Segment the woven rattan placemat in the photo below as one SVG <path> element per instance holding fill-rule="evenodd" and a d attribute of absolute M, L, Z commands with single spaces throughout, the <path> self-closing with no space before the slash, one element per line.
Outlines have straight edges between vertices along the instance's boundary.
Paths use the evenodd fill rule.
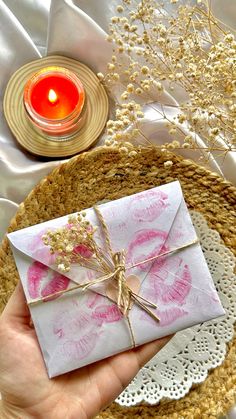
<path fill-rule="evenodd" d="M 186 201 L 190 209 L 194 209 L 203 213 L 209 224 L 210 228 L 216 229 L 220 234 L 224 243 L 236 254 L 236 188 L 216 174 L 212 173 L 188 160 L 168 154 L 160 154 L 157 150 L 149 148 L 138 151 L 137 155 L 130 157 L 116 149 L 102 147 L 73 158 L 56 169 L 35 188 L 21 205 L 15 217 L 10 224 L 9 231 L 20 229 L 41 222 L 89 207 L 100 201 L 107 199 L 112 200 L 178 179 L 181 183 Z M 129 408 L 124 408 L 114 403 L 99 415 L 97 419 L 163 418 L 170 419 L 195 418 L 204 419 L 217 418 L 219 414 L 225 412 L 232 406 L 236 399 L 236 337 L 228 346 L 227 356 L 223 364 L 211 372 L 203 384 L 194 387 L 189 394 L 180 400 L 166 402 L 156 406 L 141 405 Z M 0 251 L 0 311 L 4 306 L 19 278 L 7 239 L 4 239 Z M 174 165 L 168 168 L 164 167 L 164 162 L 171 159 Z"/>

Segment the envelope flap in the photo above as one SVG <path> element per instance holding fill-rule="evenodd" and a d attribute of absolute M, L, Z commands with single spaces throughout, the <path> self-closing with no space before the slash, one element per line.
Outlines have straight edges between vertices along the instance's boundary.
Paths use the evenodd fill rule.
<path fill-rule="evenodd" d="M 159 251 L 164 245 L 167 239 L 183 198 L 182 191 L 179 182 L 177 181 L 165 185 L 100 205 L 99 208 L 106 223 L 114 253 L 124 248 L 127 252 L 127 262 L 131 263 L 136 258 L 141 250 L 143 255 L 147 246 L 147 241 L 152 236 L 157 243 Z M 42 236 L 49 230 L 53 230 L 64 226 L 68 223 L 68 215 L 8 234 L 11 244 L 21 252 L 52 269 L 59 272 L 55 263 L 55 256 L 50 253 L 49 247 L 45 246 L 42 240 Z M 65 276 L 74 282 L 79 283 L 87 282 L 89 277 L 93 276 L 90 271 L 75 264 Z M 86 218 L 94 225 L 98 225 L 98 233 L 96 239 L 101 247 L 105 248 L 104 234 L 93 208 L 86 209 Z M 144 274 L 141 274 L 141 280 L 144 280 Z"/>
<path fill-rule="evenodd" d="M 57 266 L 55 262 L 55 255 L 50 254 L 50 248 L 44 244 L 42 238 L 49 230 L 52 231 L 56 229 L 67 225 L 68 221 L 68 216 L 58 218 L 42 223 L 8 234 L 8 238 L 12 246 L 25 255 L 29 256 L 34 261 L 39 262 L 54 271 L 61 273 Z M 87 269 L 76 265 L 76 269 L 73 265 L 71 271 L 67 273 L 62 273 L 65 277 L 78 284 L 83 283 L 88 281 Z"/>

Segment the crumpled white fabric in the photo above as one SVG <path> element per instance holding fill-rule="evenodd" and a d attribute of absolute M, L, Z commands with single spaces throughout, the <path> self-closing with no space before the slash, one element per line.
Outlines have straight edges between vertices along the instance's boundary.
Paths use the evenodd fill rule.
<path fill-rule="evenodd" d="M 89 66 L 95 71 L 104 71 L 111 55 L 111 45 L 105 39 L 110 19 L 116 12 L 116 7 L 120 0 L 109 1 L 105 0 L 24 0 L 19 1 L 15 0 L 0 0 L 0 60 L 1 64 L 0 81 L 0 238 L 2 237 L 10 220 L 17 206 L 26 196 L 39 180 L 62 161 L 53 161 L 37 158 L 21 149 L 11 133 L 5 121 L 2 110 L 2 102 L 6 85 L 10 77 L 20 66 L 45 54 L 62 54 L 80 60 Z M 160 143 L 168 138 L 168 133 L 162 118 L 158 118 L 153 109 L 147 106 L 145 112 L 145 120 L 142 127 L 146 135 L 155 143 Z M 212 157 L 210 161 L 210 167 L 236 184 L 236 156 L 229 153 L 224 161 Z M 231 26 L 235 25 L 236 6 L 231 0 L 224 0 L 224 6 L 222 10 L 222 0 L 212 0 L 212 6 L 217 15 Z M 197 159 L 197 155 L 188 150 L 184 150 L 182 154 L 186 157 Z M 167 106 L 165 110 L 169 117 L 173 117 L 173 108 Z"/>

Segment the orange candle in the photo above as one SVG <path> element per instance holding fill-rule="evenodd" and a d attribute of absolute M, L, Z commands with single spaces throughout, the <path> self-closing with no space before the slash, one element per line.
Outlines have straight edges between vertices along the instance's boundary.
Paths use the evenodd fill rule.
<path fill-rule="evenodd" d="M 26 112 L 31 122 L 35 128 L 41 131 L 50 137 L 54 137 L 57 139 L 69 137 L 80 129 L 82 121 L 81 113 L 83 109 L 85 98 L 85 94 L 83 86 L 77 75 L 69 70 L 61 67 L 47 67 L 34 74 L 28 81 L 25 86 L 23 99 Z"/>

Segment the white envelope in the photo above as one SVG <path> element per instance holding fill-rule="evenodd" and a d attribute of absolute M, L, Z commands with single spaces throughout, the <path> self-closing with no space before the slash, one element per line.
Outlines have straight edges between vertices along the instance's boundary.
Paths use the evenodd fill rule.
<path fill-rule="evenodd" d="M 127 270 L 126 275 L 133 274 L 138 276 L 141 282 L 139 294 L 159 306 L 153 312 L 161 319 L 158 323 L 136 304 L 130 309 L 129 317 L 136 346 L 142 344 L 225 314 L 221 304 L 199 243 L 187 208 L 183 196 L 180 184 L 177 180 L 171 183 L 100 205 L 99 209 L 105 219 L 114 253 L 125 248 L 127 266 L 141 262 L 151 257 L 177 249 L 175 252 L 167 254 L 151 262 L 145 263 Z M 127 323 L 127 319 L 123 317 L 116 304 L 107 298 L 105 285 L 94 287 L 84 292 L 80 289 L 68 292 L 56 298 L 45 301 L 41 301 L 34 305 L 29 304 L 35 299 L 44 298 L 48 295 L 72 287 L 77 283 L 83 283 L 93 279 L 98 274 L 75 264 L 67 274 L 63 275 L 58 271 L 48 247 L 44 245 L 41 237 L 47 231 L 66 225 L 69 217 L 65 216 L 11 233 L 8 236 L 25 293 L 49 376 L 53 377 L 118 353 L 132 347 L 131 333 Z M 86 209 L 86 217 L 93 225 L 97 225 L 96 239 L 104 249 L 105 243 L 103 232 L 93 208 Z"/>

